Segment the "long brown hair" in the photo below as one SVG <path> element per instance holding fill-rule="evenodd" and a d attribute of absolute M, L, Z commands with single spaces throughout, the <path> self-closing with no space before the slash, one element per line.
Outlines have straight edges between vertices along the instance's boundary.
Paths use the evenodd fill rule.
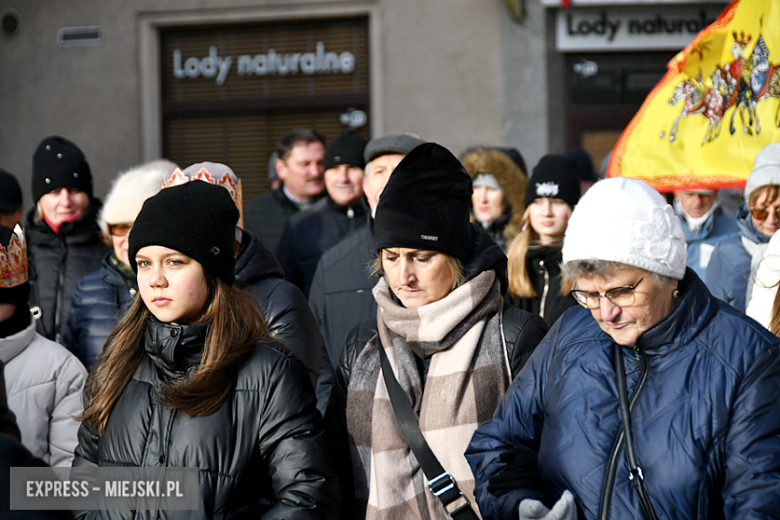
<path fill-rule="evenodd" d="M 209 293 L 206 307 L 203 314 L 196 324 L 208 324 L 208 330 L 200 364 L 186 380 L 172 384 L 162 384 L 162 389 L 157 399 L 164 406 L 181 411 L 192 416 L 205 416 L 214 413 L 222 404 L 233 386 L 235 374 L 260 341 L 272 341 L 257 302 L 248 294 L 227 284 L 208 271 L 204 270 Z M 113 407 L 130 381 L 145 354 L 144 337 L 150 312 L 139 295 L 108 339 L 104 350 L 98 359 L 94 370 L 87 383 L 87 395 L 91 398 L 80 420 L 89 420 L 97 433 L 103 435 Z"/>
<path fill-rule="evenodd" d="M 530 223 L 530 206 L 523 212 L 521 223 L 521 230 L 511 242 L 507 250 L 509 287 L 508 292 L 512 295 L 527 298 L 533 298 L 538 296 L 532 286 L 528 273 L 526 260 L 529 248 L 532 240 L 539 240 L 539 236 L 533 229 Z M 564 296 L 568 295 L 573 285 L 573 281 L 563 277 L 560 294 Z"/>

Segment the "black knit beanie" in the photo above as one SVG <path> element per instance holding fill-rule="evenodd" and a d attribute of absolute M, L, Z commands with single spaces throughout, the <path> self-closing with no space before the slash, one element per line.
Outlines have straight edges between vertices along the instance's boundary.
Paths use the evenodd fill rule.
<path fill-rule="evenodd" d="M 346 129 L 337 135 L 326 148 L 323 160 L 323 168 L 327 170 L 343 164 L 364 169 L 366 162 L 362 154 L 368 141 L 358 134 L 352 129 Z"/>
<path fill-rule="evenodd" d="M 19 305 L 27 303 L 30 291 L 26 266 L 26 252 L 23 247 L 20 253 L 13 254 L 9 252 L 9 247 L 14 236 L 13 229 L 0 225 L 0 246 L 4 248 L 3 255 L 0 255 L 0 303 L 7 303 Z M 21 239 L 19 243 L 21 245 Z"/>
<path fill-rule="evenodd" d="M 187 183 L 167 188 L 145 201 L 135 221 L 129 237 L 129 258 L 133 271 L 137 273 L 136 253 L 142 248 L 151 245 L 158 245 L 178 251 L 193 259 L 227 283 L 233 284 L 235 279 L 235 231 L 239 216 L 239 212 L 229 193 L 224 187 L 201 181 L 192 181 Z"/>
<path fill-rule="evenodd" d="M 529 180 L 524 202 L 527 208 L 535 199 L 545 197 L 563 199 L 571 208 L 576 205 L 580 197 L 580 180 L 576 160 L 559 155 L 545 155 L 535 167 Z"/>
<path fill-rule="evenodd" d="M 468 263 L 472 250 L 471 226 L 469 221 L 472 186 L 471 178 L 462 165 L 447 149 L 436 143 L 424 143 L 411 151 L 397 166 L 380 196 L 374 223 L 375 236 L 378 249 L 401 247 L 442 252 Z"/>
<path fill-rule="evenodd" d="M 60 188 L 73 188 L 85 192 L 92 200 L 93 192 L 93 185 L 91 171 L 81 150 L 72 142 L 59 136 L 51 136 L 43 140 L 38 146 L 33 156 L 32 185 L 32 193 L 33 199 L 36 203 L 44 194 Z"/>

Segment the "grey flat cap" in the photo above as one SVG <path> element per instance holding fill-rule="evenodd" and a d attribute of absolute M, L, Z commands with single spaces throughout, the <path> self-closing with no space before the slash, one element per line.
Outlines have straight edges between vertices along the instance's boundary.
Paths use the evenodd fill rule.
<path fill-rule="evenodd" d="M 367 144 L 364 150 L 364 160 L 368 162 L 381 155 L 394 153 L 406 155 L 413 149 L 426 142 L 414 134 L 408 133 L 401 133 L 373 139 Z"/>

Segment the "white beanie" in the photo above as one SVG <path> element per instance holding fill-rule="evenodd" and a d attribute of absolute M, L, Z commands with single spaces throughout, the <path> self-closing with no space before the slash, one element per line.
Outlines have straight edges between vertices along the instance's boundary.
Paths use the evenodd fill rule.
<path fill-rule="evenodd" d="M 747 180 L 744 192 L 745 201 L 749 203 L 749 199 L 752 192 L 764 186 L 771 185 L 780 185 L 780 143 L 776 142 L 769 144 L 765 147 L 757 154 L 753 168 Z"/>
<path fill-rule="evenodd" d="M 137 166 L 120 175 L 115 179 L 107 196 L 100 215 L 99 224 L 103 232 L 108 234 L 108 224 L 130 224 L 134 222 L 145 200 L 158 193 L 162 188 L 163 183 L 168 173 L 167 168 L 158 161 L 157 162 Z"/>
<path fill-rule="evenodd" d="M 681 224 L 673 209 L 658 192 L 642 181 L 617 176 L 597 183 L 586 192 L 572 212 L 565 234 L 562 253 L 564 263 L 580 260 L 599 260 L 617 262 L 680 280 L 685 274 L 687 251 Z"/>

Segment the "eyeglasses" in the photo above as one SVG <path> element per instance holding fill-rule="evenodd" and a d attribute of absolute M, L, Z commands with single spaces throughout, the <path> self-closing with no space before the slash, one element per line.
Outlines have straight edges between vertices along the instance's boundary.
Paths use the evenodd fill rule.
<path fill-rule="evenodd" d="M 780 206 L 776 206 L 772 207 L 751 207 L 750 210 L 752 216 L 757 220 L 765 220 L 768 216 L 771 210 L 774 214 L 776 219 L 780 219 Z"/>
<path fill-rule="evenodd" d="M 632 286 L 625 286 L 612 288 L 604 293 L 593 292 L 575 289 L 570 292 L 574 299 L 580 304 L 591 309 L 596 309 L 600 307 L 601 297 L 605 297 L 613 304 L 620 307 L 628 307 L 634 304 L 636 299 L 634 291 L 643 280 L 642 278 Z"/>
<path fill-rule="evenodd" d="M 109 235 L 117 237 L 124 237 L 129 233 L 133 226 L 132 224 L 110 224 L 106 227 L 108 227 L 108 231 Z"/>

